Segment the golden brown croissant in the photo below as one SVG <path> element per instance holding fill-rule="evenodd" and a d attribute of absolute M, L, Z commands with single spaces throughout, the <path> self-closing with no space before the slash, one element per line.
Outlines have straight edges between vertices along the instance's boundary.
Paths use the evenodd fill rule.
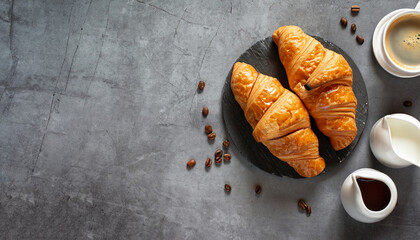
<path fill-rule="evenodd" d="M 352 80 L 353 82 L 352 70 L 343 56 L 325 48 L 315 39 L 307 35 L 298 26 L 284 26 L 279 28 L 274 32 L 272 37 L 278 48 L 280 59 L 284 66 L 287 74 L 290 87 L 302 100 L 312 116 L 321 132 L 330 138 L 331 145 L 336 150 L 340 150 L 348 146 L 354 139 L 357 134 L 357 129 L 355 121 L 355 114 L 357 105 L 357 101 L 352 88 Z"/>
<path fill-rule="evenodd" d="M 283 87 L 277 79 L 258 73 L 251 65 L 240 62 L 236 62 L 233 68 L 231 80 L 231 87 L 236 100 L 244 111 L 245 117 L 254 130 L 253 135 L 257 142 L 262 142 L 270 151 L 273 155 L 286 162 L 295 169 L 297 173 L 304 177 L 312 177 L 317 175 L 323 171 L 325 167 L 325 160 L 319 156 L 318 141 L 316 136 L 310 128 L 310 121 L 308 112 L 299 98 L 294 94 Z"/>

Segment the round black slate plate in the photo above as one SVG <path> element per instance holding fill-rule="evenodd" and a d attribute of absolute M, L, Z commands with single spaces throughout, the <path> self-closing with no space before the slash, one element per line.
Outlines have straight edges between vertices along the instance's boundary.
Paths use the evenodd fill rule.
<path fill-rule="evenodd" d="M 252 129 L 246 120 L 243 112 L 241 108 L 234 98 L 230 85 L 232 68 L 227 77 L 223 88 L 222 101 L 222 108 L 225 127 L 229 138 L 237 147 L 241 154 L 258 167 L 266 172 L 280 176 L 286 176 L 294 178 L 301 178 L 288 164 L 274 157 L 264 145 L 256 142 L 252 136 Z M 327 41 L 319 37 L 314 37 L 319 41 L 327 48 L 341 54 L 347 60 L 353 71 L 353 90 L 358 101 L 356 116 L 356 123 L 358 130 L 355 140 L 345 149 L 338 151 L 334 151 L 329 142 L 329 139 L 318 130 L 312 118 L 311 125 L 313 130 L 318 137 L 319 141 L 320 155 L 326 160 L 326 168 L 322 174 L 330 172 L 337 168 L 340 163 L 347 159 L 357 144 L 364 129 L 366 123 L 368 110 L 368 97 L 366 87 L 362 76 L 358 68 L 352 60 L 344 51 L 334 44 Z M 285 70 L 279 59 L 277 47 L 271 37 L 269 37 L 256 43 L 238 58 L 237 61 L 248 63 L 254 67 L 258 72 L 277 78 L 285 88 L 290 90 Z"/>

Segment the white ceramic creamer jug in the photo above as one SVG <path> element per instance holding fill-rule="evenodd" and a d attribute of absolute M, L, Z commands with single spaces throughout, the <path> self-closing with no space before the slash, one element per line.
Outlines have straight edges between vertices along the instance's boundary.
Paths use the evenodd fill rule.
<path fill-rule="evenodd" d="M 406 114 L 391 114 L 393 115 L 388 115 L 378 120 L 372 128 L 370 135 L 370 146 L 373 153 L 380 162 L 385 165 L 392 168 L 399 168 L 406 167 L 410 165 L 415 165 L 420 167 L 420 122 L 415 118 Z"/>
<path fill-rule="evenodd" d="M 357 170 L 348 176 L 343 183 L 341 190 L 341 200 L 344 208 L 351 217 L 358 221 L 366 223 L 371 223 L 381 221 L 391 213 L 395 207 L 397 202 L 397 190 L 395 185 L 391 178 L 384 174 L 376 170 L 368 168 L 363 168 L 358 170 Z"/>

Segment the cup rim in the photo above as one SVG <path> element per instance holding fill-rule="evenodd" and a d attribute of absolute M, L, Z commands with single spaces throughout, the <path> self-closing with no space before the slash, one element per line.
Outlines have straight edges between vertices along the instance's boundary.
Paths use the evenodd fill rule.
<path fill-rule="evenodd" d="M 406 10 L 399 13 L 398 13 L 389 20 L 386 24 L 383 31 L 382 38 L 382 42 L 383 48 L 387 62 L 399 70 L 408 74 L 418 74 L 420 73 L 420 69 L 411 70 L 409 69 L 404 68 L 395 63 L 390 56 L 387 49 L 386 50 L 385 38 L 391 24 L 397 19 L 405 15 L 412 14 L 416 14 L 420 15 L 420 10 L 416 9 L 406 9 Z"/>

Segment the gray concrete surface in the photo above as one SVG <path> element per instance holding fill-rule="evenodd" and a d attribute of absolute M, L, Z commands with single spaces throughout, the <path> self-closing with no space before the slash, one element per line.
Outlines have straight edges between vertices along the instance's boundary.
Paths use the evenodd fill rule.
<path fill-rule="evenodd" d="M 390 169 L 379 164 L 371 154 L 368 143 L 368 134 L 373 123 L 384 115 L 397 112 L 408 113 L 420 119 L 420 79 L 399 79 L 388 74 L 378 65 L 372 53 L 371 38 L 377 22 L 389 12 L 399 8 L 415 6 L 416 1 L 337 1 L 333 0 L 243 1 L 195 1 L 75 0 L 46 1 L 0 0 L 0 239 L 367 239 L 420 239 L 420 170 L 414 167 Z M 204 162 L 221 144 L 224 132 L 221 111 L 221 90 L 227 74 L 238 56 L 257 41 L 271 35 L 276 28 L 288 24 L 300 25 L 308 34 L 321 36 L 343 48 L 358 65 L 364 77 L 369 95 L 369 116 L 365 132 L 351 157 L 336 172 L 309 180 L 298 180 L 273 176 L 254 167 L 232 146 L 232 162 L 205 172 Z M 395 211 L 384 221 L 373 224 L 358 223 L 348 216 L 341 205 L 339 194 L 342 182 L 349 173 L 361 167 L 373 167 L 389 175 L 397 185 L 399 197 Z M 338 23 L 343 15 L 358 26 L 357 33 L 365 36 L 365 44 L 358 46 L 348 27 L 344 31 Z M 208 144 L 202 126 L 211 123 L 218 135 L 215 144 Z M 305 198 L 313 211 L 310 218 L 298 210 L 297 203 L 298 198 Z M 197 166 L 188 172 L 184 164 L 191 158 L 197 159 Z M 360 4 L 361 10 L 357 16 L 351 16 L 349 9 L 352 4 Z M 207 82 L 204 92 L 196 93 L 196 86 L 199 79 Z M 261 197 L 254 196 L 253 189 L 255 183 L 263 184 Z M 201 117 L 201 109 L 206 104 L 211 111 L 207 118 Z M 223 185 L 229 182 L 234 190 L 229 194 L 224 194 Z M 401 105 L 407 98 L 415 103 L 410 109 Z"/>

